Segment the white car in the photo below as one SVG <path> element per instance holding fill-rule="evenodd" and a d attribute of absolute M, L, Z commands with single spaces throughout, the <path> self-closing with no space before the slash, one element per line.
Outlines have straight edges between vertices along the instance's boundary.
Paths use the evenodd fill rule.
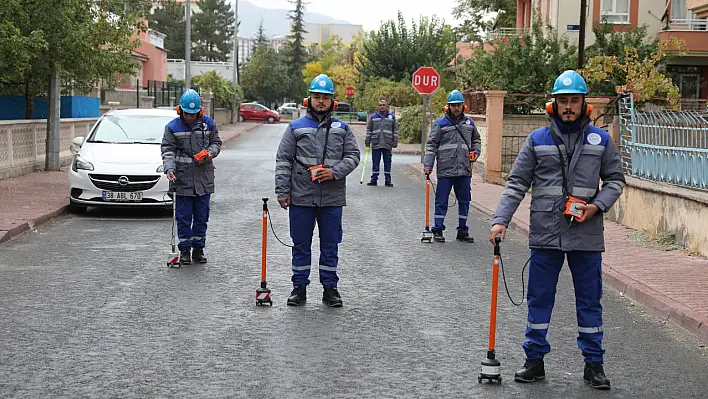
<path fill-rule="evenodd" d="M 77 136 L 72 143 L 72 151 L 75 155 L 68 173 L 70 188 L 69 211 L 73 213 L 84 213 L 89 206 L 102 207 L 129 206 L 134 207 L 172 207 L 172 198 L 168 195 L 169 183 L 164 173 L 161 155 L 161 144 L 165 127 L 176 115 L 175 110 L 147 109 L 129 109 L 106 112 L 95 124 L 86 138 Z"/>

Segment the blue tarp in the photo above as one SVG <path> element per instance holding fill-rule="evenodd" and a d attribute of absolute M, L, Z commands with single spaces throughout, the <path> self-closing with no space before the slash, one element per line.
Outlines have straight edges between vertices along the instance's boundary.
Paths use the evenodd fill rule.
<path fill-rule="evenodd" d="M 81 96 L 62 96 L 60 102 L 60 118 L 95 118 L 100 116 L 100 98 Z M 25 119 L 25 98 L 22 96 L 6 96 L 0 98 L 0 120 Z M 48 112 L 48 105 L 46 101 L 35 98 L 32 119 L 46 119 Z"/>

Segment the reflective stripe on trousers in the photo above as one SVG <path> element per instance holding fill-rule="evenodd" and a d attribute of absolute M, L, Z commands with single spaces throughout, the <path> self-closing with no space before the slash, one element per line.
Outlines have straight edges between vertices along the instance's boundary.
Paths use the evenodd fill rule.
<path fill-rule="evenodd" d="M 522 345 L 527 357 L 533 359 L 543 358 L 550 350 L 550 345 L 546 338 L 555 301 L 556 286 L 566 255 L 573 280 L 576 306 L 576 315 L 578 327 L 577 343 L 587 363 L 602 363 L 605 351 L 602 346 L 603 333 L 602 322 L 602 309 L 600 301 L 602 296 L 601 268 L 602 256 L 600 252 L 575 251 L 566 253 L 556 250 L 540 250 L 532 249 L 529 270 L 529 282 L 527 298 L 528 304 L 528 319 L 525 336 L 527 341 Z"/>
<path fill-rule="evenodd" d="M 449 194 L 453 188 L 458 204 L 458 224 L 457 231 L 462 232 L 468 232 L 467 220 L 471 198 L 470 186 L 471 182 L 471 177 L 464 177 L 444 178 L 440 177 L 438 181 L 435 194 L 435 210 L 433 231 L 441 230 L 445 230 L 444 220 L 448 209 Z"/>
<path fill-rule="evenodd" d="M 179 242 L 178 246 L 181 250 L 194 247 L 201 248 L 205 247 L 207 227 L 210 210 L 210 194 L 200 196 L 176 196 L 175 210 Z"/>
<path fill-rule="evenodd" d="M 319 274 L 321 284 L 325 287 L 332 286 L 336 287 L 339 279 L 336 272 L 338 264 L 338 245 L 342 240 L 342 207 L 310 207 L 290 206 L 289 214 L 290 222 L 290 235 L 293 242 L 292 255 L 292 266 L 293 272 L 292 281 L 294 286 L 303 285 L 309 285 L 309 280 L 311 260 L 311 246 L 315 223 L 317 223 L 320 241 Z"/>
<path fill-rule="evenodd" d="M 391 150 L 379 149 L 372 149 L 372 173 L 371 180 L 374 181 L 378 180 L 379 173 L 380 169 L 380 163 L 382 156 L 383 158 L 385 179 L 386 183 L 391 181 L 391 174 L 392 152 Z"/>

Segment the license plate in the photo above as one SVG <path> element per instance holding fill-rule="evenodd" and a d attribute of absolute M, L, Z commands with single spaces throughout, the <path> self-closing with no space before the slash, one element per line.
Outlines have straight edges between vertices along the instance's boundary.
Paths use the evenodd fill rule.
<path fill-rule="evenodd" d="M 142 201 L 143 197 L 143 192 L 119 192 L 103 191 L 102 196 L 104 201 L 114 201 L 123 202 L 138 201 Z"/>

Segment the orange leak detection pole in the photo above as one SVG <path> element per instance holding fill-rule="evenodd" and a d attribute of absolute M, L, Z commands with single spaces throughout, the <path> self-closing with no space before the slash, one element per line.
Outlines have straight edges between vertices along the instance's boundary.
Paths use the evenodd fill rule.
<path fill-rule="evenodd" d="M 266 276 L 267 238 L 267 231 L 268 215 L 269 213 L 267 205 L 268 198 L 262 198 L 263 202 L 262 225 L 262 256 L 261 283 L 256 293 L 257 306 L 266 304 L 267 303 L 272 307 L 271 292 L 267 287 Z"/>
<path fill-rule="evenodd" d="M 429 219 L 429 214 L 430 206 L 429 202 L 430 196 L 430 187 L 431 183 L 429 175 L 426 175 L 426 183 L 425 218 L 425 229 L 422 235 L 421 242 L 431 243 L 433 238 L 433 234 L 430 230 Z"/>
<path fill-rule="evenodd" d="M 495 357 L 495 340 L 496 320 L 498 281 L 500 258 L 500 249 L 499 245 L 501 241 L 500 237 L 495 237 L 493 266 L 492 271 L 492 291 L 490 317 L 490 332 L 487 356 L 482 363 L 481 372 L 478 378 L 479 384 L 484 380 L 501 383 L 502 379 L 500 375 L 500 362 Z"/>

